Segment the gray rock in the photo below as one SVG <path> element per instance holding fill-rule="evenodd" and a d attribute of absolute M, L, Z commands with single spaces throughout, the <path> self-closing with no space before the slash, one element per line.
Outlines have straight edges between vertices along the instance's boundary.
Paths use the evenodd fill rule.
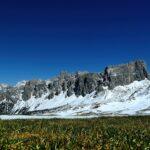
<path fill-rule="evenodd" d="M 1 116 L 3 114 L 10 114 L 12 109 L 14 105 L 12 102 L 6 101 L 8 102 L 4 102 L 0 103 L 0 112 Z"/>
<path fill-rule="evenodd" d="M 38 98 L 42 96 L 42 94 L 46 93 L 47 91 L 47 86 L 45 81 L 37 80 L 31 80 L 33 81 L 29 81 L 25 84 L 22 94 L 22 98 L 23 100 L 27 100 L 31 98 L 31 96 L 35 96 L 33 97 Z"/>
<path fill-rule="evenodd" d="M 87 74 L 82 74 L 77 76 L 75 83 L 75 86 L 74 91 L 77 96 L 81 96 L 79 95 L 86 96 L 84 95 L 89 94 L 96 90 L 96 89 L 101 78 L 101 76 L 97 73 L 85 73 Z"/>
<path fill-rule="evenodd" d="M 145 80 L 143 79 L 148 78 L 148 74 L 146 70 L 146 66 L 144 62 L 142 61 L 134 61 L 136 62 L 132 62 L 128 64 L 125 64 L 113 67 L 108 67 L 108 70 L 107 71 L 108 75 L 107 75 L 109 78 L 110 79 L 109 84 L 111 88 L 114 88 L 115 86 L 122 85 L 126 85 L 132 83 L 132 82 L 138 80 L 136 81 Z"/>

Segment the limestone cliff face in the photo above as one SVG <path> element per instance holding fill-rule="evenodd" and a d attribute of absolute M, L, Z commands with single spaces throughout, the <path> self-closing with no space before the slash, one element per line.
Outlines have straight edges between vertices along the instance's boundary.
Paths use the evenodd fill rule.
<path fill-rule="evenodd" d="M 82 72 L 78 72 L 74 74 L 70 74 L 65 72 L 61 72 L 59 76 L 47 81 L 39 80 L 34 80 L 26 82 L 24 85 L 17 86 L 15 87 L 10 87 L 8 86 L 0 89 L 0 114 L 9 114 L 15 103 L 19 100 L 27 101 L 28 100 L 32 97 L 38 98 L 42 97 L 43 94 L 47 94 L 47 99 L 52 99 L 55 95 L 59 95 L 62 91 L 67 93 L 66 94 L 66 98 L 74 94 L 77 96 L 81 96 L 80 95 L 84 96 L 93 92 L 94 91 L 96 91 L 96 94 L 103 90 L 103 86 L 108 86 L 110 90 L 119 85 L 127 85 L 137 80 L 138 81 L 144 80 L 144 79 L 149 77 L 148 72 L 147 72 L 145 63 L 142 61 L 136 61 L 129 63 L 116 66 L 109 66 L 105 68 L 103 72 L 97 73 Z M 26 108 L 25 109 L 27 112 Z"/>
<path fill-rule="evenodd" d="M 146 70 L 146 66 L 144 62 L 142 61 L 136 61 L 134 62 L 133 62 L 126 64 L 121 65 L 112 67 L 108 67 L 108 70 L 107 70 L 110 81 L 110 85 L 112 88 L 118 85 L 126 85 L 132 83 L 132 82 L 138 80 L 136 81 L 145 80 L 143 79 L 148 78 L 148 74 Z"/>

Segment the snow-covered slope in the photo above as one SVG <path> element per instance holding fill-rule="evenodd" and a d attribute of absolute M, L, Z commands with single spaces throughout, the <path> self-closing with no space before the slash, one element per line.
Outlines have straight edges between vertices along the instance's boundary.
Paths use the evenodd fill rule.
<path fill-rule="evenodd" d="M 19 82 L 14 86 L 17 87 L 18 87 L 18 88 L 22 86 L 26 86 L 25 85 L 27 81 L 23 80 L 24 81 Z"/>
<path fill-rule="evenodd" d="M 41 98 L 36 98 L 33 96 L 28 100 L 27 101 L 19 100 L 17 102 L 14 106 L 11 113 L 15 114 L 19 113 L 19 111 L 25 108 L 28 109 L 29 114 L 42 114 L 47 115 L 65 117 L 72 116 L 96 116 L 111 115 L 109 116 L 116 115 L 150 115 L 150 81 L 147 79 L 140 81 L 135 81 L 132 83 L 128 85 L 115 87 L 113 90 L 110 90 L 106 87 L 102 87 L 105 89 L 102 91 L 97 95 L 96 96 L 94 92 L 85 96 L 81 96 L 77 97 L 74 93 L 71 97 L 66 97 L 66 93 L 65 92 L 61 92 L 58 96 L 55 96 L 51 99 L 46 99 L 46 97 L 50 94 L 48 93 L 43 94 Z"/>
<path fill-rule="evenodd" d="M 2 91 L 6 90 L 9 86 L 10 85 L 4 84 L 0 84 L 0 91 Z"/>

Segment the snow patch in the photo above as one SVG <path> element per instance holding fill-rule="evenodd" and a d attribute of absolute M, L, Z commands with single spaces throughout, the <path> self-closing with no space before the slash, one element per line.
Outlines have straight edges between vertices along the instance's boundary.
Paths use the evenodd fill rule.
<path fill-rule="evenodd" d="M 24 81 L 19 82 L 14 86 L 17 87 L 18 87 L 18 88 L 22 86 L 26 86 L 25 85 L 27 81 L 23 80 Z"/>

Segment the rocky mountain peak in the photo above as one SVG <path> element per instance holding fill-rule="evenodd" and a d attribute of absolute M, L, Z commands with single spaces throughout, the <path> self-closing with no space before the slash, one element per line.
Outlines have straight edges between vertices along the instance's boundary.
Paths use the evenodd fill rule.
<path fill-rule="evenodd" d="M 107 67 L 107 75 L 109 78 L 110 82 L 110 86 L 114 87 L 120 85 L 126 85 L 132 83 L 134 81 L 140 81 L 146 79 L 144 78 L 148 78 L 148 73 L 146 69 L 146 63 L 145 65 L 144 61 L 139 60 L 126 64 L 119 65 L 117 66 L 113 66 Z"/>

